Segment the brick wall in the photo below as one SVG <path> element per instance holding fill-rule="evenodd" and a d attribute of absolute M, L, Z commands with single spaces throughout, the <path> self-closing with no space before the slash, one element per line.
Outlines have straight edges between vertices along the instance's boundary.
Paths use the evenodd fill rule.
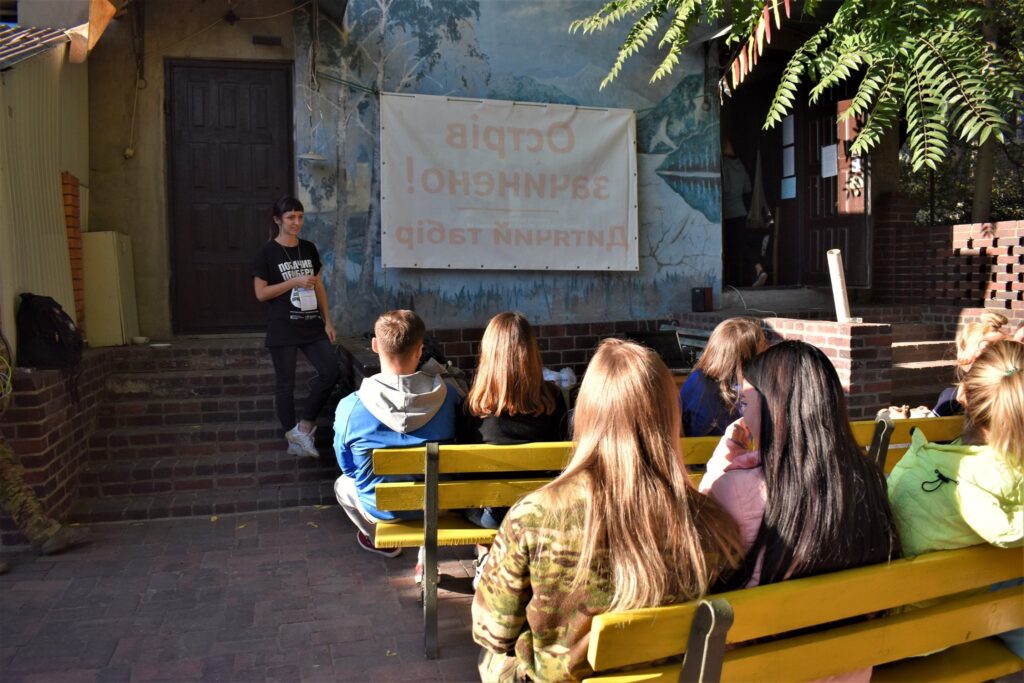
<path fill-rule="evenodd" d="M 802 339 L 820 348 L 832 361 L 849 396 L 850 415 L 852 419 L 871 419 L 880 407 L 888 406 L 892 388 L 892 326 L 887 323 L 842 324 L 823 320 L 807 320 L 791 318 L 764 318 L 767 332 L 771 339 Z M 581 377 L 599 341 L 607 336 L 626 336 L 634 332 L 656 332 L 665 320 L 647 320 L 536 326 L 535 330 L 544 363 L 549 368 L 572 367 L 577 376 Z M 445 356 L 461 369 L 471 373 L 476 367 L 483 330 L 479 328 L 436 330 L 428 332 L 440 342 Z M 678 318 L 680 326 L 709 330 L 733 315 L 721 313 L 683 313 Z M 895 307 L 889 312 L 894 319 L 903 313 L 902 307 Z M 817 311 L 813 315 L 828 315 Z"/>
<path fill-rule="evenodd" d="M 19 458 L 25 469 L 25 481 L 36 491 L 45 510 L 57 520 L 63 519 L 77 498 L 79 474 L 86 463 L 89 434 L 94 424 L 103 391 L 109 356 L 106 351 L 90 351 L 85 353 L 77 383 L 80 401 L 73 403 L 62 371 L 16 369 L 12 402 L 0 419 L 0 431 Z M 0 546 L 22 545 L 28 542 L 7 514 L 0 512 Z"/>
<path fill-rule="evenodd" d="M 65 221 L 70 259 L 75 306 L 75 321 L 85 334 L 83 257 L 81 234 L 81 221 L 79 181 L 74 175 L 64 172 L 62 176 L 62 186 Z"/>
<path fill-rule="evenodd" d="M 1012 319 L 1024 321 L 1024 220 L 991 223 L 958 225 L 953 227 L 952 244 L 954 258 L 977 265 L 976 269 L 966 268 L 956 280 L 957 289 L 962 298 L 961 303 L 999 312 Z"/>
<path fill-rule="evenodd" d="M 1024 319 L 1024 222 L 1016 221 L 948 226 L 921 226 L 915 224 L 916 206 L 904 197 L 889 194 L 880 200 L 875 213 L 873 263 L 873 298 L 875 302 L 969 309 L 996 309 L 1012 319 Z M 937 321 L 946 322 L 950 315 L 949 310 L 938 310 Z M 960 322 L 976 317 L 978 313 L 965 311 L 965 315 L 959 317 Z"/>
<path fill-rule="evenodd" d="M 544 365 L 552 370 L 570 366 L 580 378 L 600 339 L 611 336 L 623 336 L 633 332 L 650 332 L 658 330 L 664 320 L 646 320 L 546 325 L 533 326 Z M 445 357 L 462 370 L 469 372 L 474 371 L 478 363 L 480 342 L 484 328 L 430 330 L 427 334 L 440 342 Z"/>

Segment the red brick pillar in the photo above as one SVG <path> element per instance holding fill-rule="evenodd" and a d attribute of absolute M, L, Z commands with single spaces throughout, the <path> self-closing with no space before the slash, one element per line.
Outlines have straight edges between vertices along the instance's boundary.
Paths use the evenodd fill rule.
<path fill-rule="evenodd" d="M 79 180 L 72 174 L 66 172 L 62 174 L 62 188 L 65 220 L 67 235 L 75 304 L 76 324 L 85 332 L 84 296 L 83 258 L 81 234 L 80 193 Z"/>

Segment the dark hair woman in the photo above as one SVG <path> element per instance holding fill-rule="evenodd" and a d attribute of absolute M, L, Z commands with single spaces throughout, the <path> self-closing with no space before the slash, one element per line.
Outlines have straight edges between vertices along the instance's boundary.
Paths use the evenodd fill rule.
<path fill-rule="evenodd" d="M 263 246 L 256 255 L 252 270 L 255 296 L 261 302 L 266 302 L 268 327 L 266 341 L 275 369 L 275 407 L 289 445 L 288 454 L 317 457 L 318 453 L 313 441 L 316 416 L 328 399 L 338 377 L 337 361 L 331 345 L 337 335 L 331 320 L 326 292 L 320 275 L 321 263 L 318 251 L 313 243 L 299 238 L 304 220 L 304 208 L 298 199 L 289 196 L 280 198 L 273 207 L 272 215 L 278 234 Z M 318 372 L 303 408 L 301 419 L 297 422 L 294 401 L 294 389 L 297 354 L 300 350 Z"/>
<path fill-rule="evenodd" d="M 902 548 L 888 499 L 884 473 L 859 449 L 850 426 L 842 384 L 829 359 L 818 348 L 800 341 L 784 341 L 745 363 L 738 405 L 743 417 L 730 425 L 709 462 L 699 489 L 727 509 L 739 525 L 746 556 L 739 569 L 727 581 L 729 587 L 748 587 L 883 562 L 900 557 Z M 844 674 L 842 682 L 870 681 L 870 668 Z"/>
<path fill-rule="evenodd" d="M 710 460 L 700 488 L 728 509 L 738 521 L 748 553 L 743 565 L 730 581 L 737 585 L 758 585 L 886 561 L 900 556 L 900 543 L 888 500 L 884 473 L 863 454 L 851 431 L 842 384 L 830 361 L 818 348 L 800 341 L 785 341 L 754 357 L 744 367 L 739 406 L 744 416 L 730 427 Z"/>

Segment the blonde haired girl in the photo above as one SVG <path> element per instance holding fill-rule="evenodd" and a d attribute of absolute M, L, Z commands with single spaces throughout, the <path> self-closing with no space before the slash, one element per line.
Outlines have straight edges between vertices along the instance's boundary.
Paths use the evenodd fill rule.
<path fill-rule="evenodd" d="M 889 494 L 906 554 L 911 555 L 984 543 L 1008 547 L 1024 544 L 1024 345 L 1005 339 L 991 344 L 977 357 L 962 383 L 961 396 L 964 402 L 966 423 L 971 428 L 963 443 L 944 445 L 929 443 L 919 429 L 914 432 L 912 446 L 894 469 L 888 481 Z"/>
<path fill-rule="evenodd" d="M 567 470 L 548 485 L 526 496 L 510 510 L 498 533 L 473 603 L 474 639 L 485 649 L 480 668 L 482 680 L 576 681 L 592 673 L 585 656 L 585 644 L 594 613 L 681 602 L 702 595 L 725 568 L 737 565 L 741 552 L 736 524 L 720 507 L 694 490 L 682 462 L 677 434 L 679 414 L 670 373 L 655 352 L 630 342 L 610 339 L 601 343 L 584 376 L 574 416 L 573 433 L 576 445 Z"/>
<path fill-rule="evenodd" d="M 964 323 L 958 331 L 955 341 L 957 355 L 956 360 L 957 380 L 963 379 L 980 353 L 991 343 L 1011 338 L 1011 331 L 1007 326 L 1009 322 L 1008 317 L 993 311 L 986 311 L 980 316 L 978 321 Z M 963 414 L 963 406 L 957 397 L 958 387 L 954 385 L 945 389 L 941 392 L 931 413 L 936 416 L 947 416 Z"/>

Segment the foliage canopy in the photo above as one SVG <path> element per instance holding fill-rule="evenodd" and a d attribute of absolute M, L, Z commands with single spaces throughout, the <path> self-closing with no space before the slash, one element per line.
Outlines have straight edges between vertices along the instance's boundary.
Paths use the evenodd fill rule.
<path fill-rule="evenodd" d="M 877 145 L 888 130 L 906 120 L 911 165 L 914 170 L 937 168 L 957 138 L 975 146 L 990 138 L 1003 142 L 1020 116 L 1024 86 L 1024 57 L 1020 40 L 1020 0 L 999 0 L 987 8 L 981 0 L 845 0 L 827 3 L 820 0 L 806 0 L 797 9 L 808 16 L 819 15 L 820 27 L 793 54 L 785 67 L 765 121 L 765 129 L 774 126 L 792 110 L 802 82 L 808 82 L 810 102 L 815 102 L 831 87 L 851 79 L 859 79 L 858 90 L 843 117 L 856 116 L 864 122 L 850 152 L 863 153 Z M 658 48 L 666 52 L 651 78 L 652 82 L 672 73 L 691 30 L 700 22 L 712 23 L 725 16 L 727 0 L 611 0 L 593 15 L 573 22 L 570 31 L 598 32 L 628 17 L 634 21 L 601 88 L 614 80 L 628 58 L 646 46 L 660 31 Z M 777 12 L 786 0 L 732 0 L 733 27 L 727 42 L 735 46 L 753 35 L 766 11 Z M 1001 26 L 999 49 L 984 39 L 982 28 L 989 21 Z"/>

